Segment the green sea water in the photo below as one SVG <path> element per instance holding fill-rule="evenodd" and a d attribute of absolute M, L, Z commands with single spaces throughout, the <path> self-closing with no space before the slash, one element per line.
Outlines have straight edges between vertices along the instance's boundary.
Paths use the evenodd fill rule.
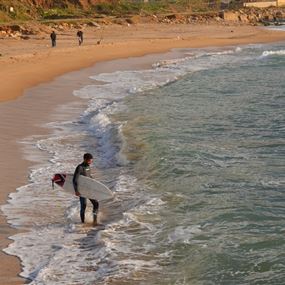
<path fill-rule="evenodd" d="M 176 81 L 162 87 L 143 92 L 136 96 L 129 96 L 125 101 L 128 111 L 120 114 L 122 119 L 127 122 L 123 130 L 128 146 L 125 150 L 126 155 L 133 165 L 135 175 L 148 186 L 149 191 L 159 197 L 165 204 L 155 215 L 146 213 L 144 218 L 150 223 L 154 223 L 159 230 L 154 230 L 151 242 L 158 252 L 168 252 L 169 255 L 161 266 L 161 275 L 153 276 L 143 284 L 285 284 L 285 229 L 284 225 L 285 211 L 285 115 L 285 58 L 284 45 L 272 47 L 250 47 L 234 54 L 220 55 L 219 65 L 215 62 L 210 67 L 187 73 Z M 200 59 L 194 59 L 187 64 L 206 64 Z M 215 55 L 208 55 L 207 63 L 212 60 Z M 223 61 L 228 56 L 234 58 Z"/>
<path fill-rule="evenodd" d="M 181 49 L 158 57 L 151 68 L 136 70 L 127 69 L 92 76 L 90 85 L 82 87 L 78 76 L 78 88 L 73 94 L 82 98 L 78 103 L 67 103 L 58 107 L 47 126 L 51 132 L 43 136 L 36 134 L 22 141 L 25 155 L 33 161 L 29 176 L 29 183 L 18 188 L 15 193 L 10 194 L 8 203 L 1 208 L 10 224 L 22 231 L 10 237 L 12 241 L 4 252 L 20 257 L 22 266 L 21 276 L 30 280 L 31 285 L 250 285 L 285 285 L 285 119 L 285 42 L 276 44 L 200 49 Z M 50 180 L 55 173 L 72 173 L 86 151 L 94 154 L 93 176 L 107 185 L 114 193 L 114 199 L 100 202 L 99 221 L 105 223 L 105 230 L 99 231 L 92 227 L 92 207 L 88 200 L 85 225 L 80 223 L 78 198 L 57 189 L 51 190 Z"/>

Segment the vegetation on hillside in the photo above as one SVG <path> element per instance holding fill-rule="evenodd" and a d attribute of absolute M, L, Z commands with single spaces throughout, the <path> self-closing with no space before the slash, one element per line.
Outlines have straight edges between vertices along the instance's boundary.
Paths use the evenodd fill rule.
<path fill-rule="evenodd" d="M 0 22 L 34 20 L 68 19 L 77 18 L 89 18 L 96 17 L 103 15 L 119 17 L 123 17 L 128 15 L 145 14 L 143 15 L 153 14 L 192 12 L 207 12 L 217 10 L 220 5 L 220 0 L 149 0 L 148 2 L 137 0 L 107 0 L 103 1 L 69 0 L 57 0 L 53 1 L 33 0 L 1 0 L 0 5 Z"/>

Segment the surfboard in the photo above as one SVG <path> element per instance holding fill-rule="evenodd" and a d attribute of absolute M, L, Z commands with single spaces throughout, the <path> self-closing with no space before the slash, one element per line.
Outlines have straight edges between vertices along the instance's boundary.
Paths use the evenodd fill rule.
<path fill-rule="evenodd" d="M 101 201 L 113 198 L 113 193 L 107 186 L 100 182 L 92 178 L 80 175 L 78 179 L 78 190 L 82 197 L 88 198 L 91 199 L 95 199 L 99 201 Z M 52 180 L 53 184 L 57 184 L 60 188 L 66 192 L 74 195 L 75 193 L 73 185 L 73 174 L 61 174 L 57 173 L 59 174 L 55 174 Z"/>

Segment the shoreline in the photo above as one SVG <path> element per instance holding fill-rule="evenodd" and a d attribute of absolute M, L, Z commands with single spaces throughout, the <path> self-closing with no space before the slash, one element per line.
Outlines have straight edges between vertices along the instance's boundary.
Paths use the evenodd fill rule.
<path fill-rule="evenodd" d="M 84 107 L 87 101 L 73 95 L 72 91 L 80 88 L 89 84 L 94 84 L 93 80 L 89 79 L 89 76 L 117 70 L 125 70 L 150 68 L 152 63 L 158 58 L 165 59 L 173 58 L 174 51 L 160 55 L 152 54 L 142 57 L 134 58 L 118 59 L 99 63 L 92 67 L 79 70 L 80 71 L 70 72 L 58 77 L 51 81 L 26 90 L 24 94 L 15 100 L 0 103 L 0 121 L 5 123 L 0 124 L 0 131 L 5 134 L 0 140 L 0 145 L 2 160 L 0 167 L 4 178 L 2 185 L 5 185 L 6 192 L 0 191 L 0 206 L 7 203 L 9 193 L 15 192 L 17 188 L 28 183 L 29 168 L 39 161 L 26 158 L 27 157 L 20 140 L 36 134 L 42 136 L 48 135 L 51 131 L 50 129 L 45 127 L 44 124 L 51 121 L 50 115 L 59 115 L 55 107 L 68 103 L 81 101 Z M 1 250 L 5 248 L 12 242 L 9 237 L 21 232 L 21 229 L 16 229 L 8 224 L 2 211 L 0 209 L 0 240 L 1 248 L 0 255 L 2 262 L 0 269 L 0 284 L 14 285 L 23 284 L 28 284 L 30 280 L 20 277 L 21 267 L 21 263 L 20 258 L 5 253 Z M 10 160 L 11 166 L 7 168 L 5 164 L 6 158 Z M 44 160 L 49 158 L 49 156 L 44 156 Z M 13 115 L 17 109 L 17 116 Z M 17 117 L 22 118 L 20 122 Z M 16 169 L 13 165 L 17 165 Z"/>
<path fill-rule="evenodd" d="M 69 93 L 77 87 L 72 84 L 72 76 L 78 76 L 86 67 L 86 75 L 89 71 L 87 67 L 96 65 L 98 72 L 105 72 L 119 69 L 122 65 L 118 59 L 117 65 L 112 59 L 138 57 L 148 54 L 159 54 L 164 53 L 174 48 L 198 48 L 214 46 L 223 46 L 256 43 L 269 43 L 284 40 L 285 36 L 284 32 L 268 31 L 250 27 L 238 37 L 228 37 L 234 33 L 229 30 L 236 29 L 240 27 L 227 27 L 227 32 L 223 35 L 216 33 L 215 37 L 194 35 L 188 38 L 150 39 L 144 40 L 140 39 L 121 42 L 108 43 L 96 46 L 90 44 L 82 47 L 78 51 L 78 47 L 61 47 L 55 50 L 39 51 L 31 56 L 26 54 L 14 55 L 8 58 L 0 60 L 1 69 L 0 74 L 4 84 L 0 87 L 1 93 L 0 100 L 1 122 L 5 122 L 0 131 L 6 135 L 1 139 L 2 161 L 0 168 L 5 177 L 3 184 L 7 186 L 1 192 L 1 205 L 6 201 L 9 193 L 14 192 L 17 187 L 27 183 L 27 170 L 33 163 L 24 158 L 18 140 L 32 134 L 43 134 L 48 131 L 39 125 L 46 121 L 54 106 L 62 104 L 67 101 L 80 100 Z M 29 281 L 18 276 L 20 269 L 19 258 L 5 254 L 1 249 L 2 265 L 0 270 L 1 276 L 5 276 L 5 285 L 25 284 Z M 2 250 L 10 243 L 8 237 L 19 232 L 7 225 L 5 217 L 1 211 L 0 221 L 1 229 L 0 242 Z M 70 85 L 60 86 L 65 91 L 58 96 L 53 96 L 47 91 L 45 95 L 43 91 L 37 94 L 37 90 L 43 90 L 45 86 L 59 83 L 66 74 L 69 79 Z M 87 74 L 78 87 L 82 86 L 88 82 Z M 15 115 L 25 119 L 18 122 Z M 8 159 L 10 165 L 7 170 L 6 163 Z M 256 30 L 256 35 L 252 35 L 252 30 Z M 106 63 L 108 65 L 107 69 L 103 68 Z M 142 59 L 141 66 L 145 64 Z M 17 179 L 13 178 L 16 173 Z M 30 110 L 34 110 L 30 115 Z"/>
<path fill-rule="evenodd" d="M 267 43 L 285 40 L 285 36 L 283 31 L 273 31 L 258 27 L 246 26 L 196 26 L 189 28 L 189 25 L 178 25 L 172 26 L 158 25 L 154 26 L 157 30 L 147 34 L 145 29 L 153 27 L 142 25 L 139 27 L 122 27 L 113 30 L 113 39 L 111 31 L 104 31 L 110 37 L 100 45 L 96 45 L 91 40 L 85 45 L 79 47 L 75 45 L 72 39 L 63 40 L 56 48 L 45 48 L 49 43 L 47 39 L 41 41 L 38 46 L 31 51 L 27 46 L 30 42 L 23 42 L 22 52 L 19 50 L 11 50 L 9 56 L 0 57 L 0 73 L 3 83 L 0 89 L 0 102 L 16 99 L 27 89 L 42 83 L 47 82 L 65 73 L 89 67 L 99 62 L 120 58 L 137 57 L 152 53 L 163 53 L 168 51 L 173 48 L 198 48 L 214 46 L 225 46 L 241 44 L 260 43 Z M 122 35 L 120 39 L 116 38 L 119 31 Z M 135 38 L 134 32 L 140 34 Z M 15 45 L 15 40 L 9 40 Z M 85 33 L 88 34 L 92 33 L 92 30 Z M 162 32 L 158 31 L 161 27 Z"/>

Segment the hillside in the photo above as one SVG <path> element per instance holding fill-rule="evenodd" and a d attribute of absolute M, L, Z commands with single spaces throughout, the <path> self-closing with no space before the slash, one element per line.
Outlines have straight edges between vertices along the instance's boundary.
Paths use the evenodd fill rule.
<path fill-rule="evenodd" d="M 220 6 L 218 1 L 209 3 L 204 0 L 182 0 L 178 1 L 164 0 L 146 3 L 142 2 L 135 2 L 124 0 L 58 0 L 1 0 L 0 5 L 0 39 L 9 37 L 17 39 L 29 39 L 33 35 L 41 36 L 45 34 L 49 34 L 52 28 L 58 32 L 71 29 L 83 28 L 87 26 L 92 26 L 96 28 L 112 24 L 127 25 L 142 23 L 186 24 L 214 24 L 225 25 L 232 24 L 239 25 L 280 24 L 284 23 L 285 15 L 285 7 L 282 8 L 274 7 L 264 9 L 254 8 L 244 8 L 232 10 L 220 11 Z"/>
<path fill-rule="evenodd" d="M 213 0 L 209 5 L 209 2 L 204 0 L 191 0 L 193 1 L 183 0 L 176 1 L 170 0 L 164 0 L 145 2 L 143 1 L 113 0 L 42 0 L 1 0 L 0 5 L 0 21 L 5 22 L 13 20 L 30 20 L 34 19 L 38 20 L 72 18 L 93 17 L 97 15 L 119 16 L 139 14 L 157 14 L 173 12 L 186 12 L 190 11 L 199 12 L 207 12 L 219 9 L 219 0 Z"/>
<path fill-rule="evenodd" d="M 98 1 L 94 0 L 54 0 L 56 1 L 48 0 L 1 0 L 0 5 L 0 21 L 4 22 L 14 20 L 26 20 L 54 18 L 60 17 L 61 18 L 66 18 L 77 16 L 83 16 L 85 12 L 91 9 Z"/>

